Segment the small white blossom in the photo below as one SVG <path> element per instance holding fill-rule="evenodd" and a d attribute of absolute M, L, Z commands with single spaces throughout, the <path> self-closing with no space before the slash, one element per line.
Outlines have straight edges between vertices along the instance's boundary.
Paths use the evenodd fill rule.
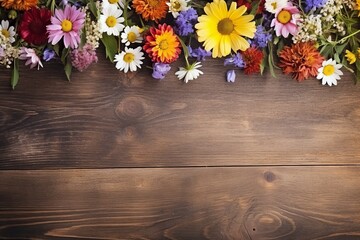
<path fill-rule="evenodd" d="M 195 62 L 194 64 L 190 65 L 188 65 L 185 69 L 184 67 L 180 67 L 179 70 L 174 74 L 179 78 L 177 79 L 181 80 L 183 79 L 185 83 L 188 83 L 188 81 L 194 80 L 198 78 L 203 73 L 199 68 L 203 66 L 199 63 L 201 62 Z"/>

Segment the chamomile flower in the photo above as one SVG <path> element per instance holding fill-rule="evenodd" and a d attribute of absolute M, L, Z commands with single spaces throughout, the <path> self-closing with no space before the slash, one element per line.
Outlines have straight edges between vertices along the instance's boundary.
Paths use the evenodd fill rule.
<path fill-rule="evenodd" d="M 141 50 L 141 47 L 137 47 L 136 49 L 130 48 L 125 47 L 125 51 L 123 51 L 115 56 L 116 68 L 127 73 L 130 69 L 131 73 L 137 70 L 137 68 L 141 68 L 142 61 L 144 58 L 144 54 Z"/>
<path fill-rule="evenodd" d="M 2 20 L 0 26 L 0 33 L 8 39 L 10 43 L 16 42 L 15 41 L 15 37 L 14 39 L 15 33 L 15 28 L 13 26 L 9 26 L 9 21 L 7 20 Z"/>
<path fill-rule="evenodd" d="M 199 63 L 201 62 L 196 62 L 192 64 L 184 68 L 185 67 L 180 67 L 178 71 L 175 74 L 178 78 L 180 80 L 184 79 L 184 82 L 187 83 L 189 81 L 197 79 L 203 73 L 199 68 L 203 66 Z"/>
<path fill-rule="evenodd" d="M 125 43 L 125 46 L 128 46 L 133 43 L 141 43 L 143 39 L 141 35 L 140 36 L 139 27 L 137 26 L 131 26 L 133 27 L 126 26 L 123 33 L 122 34 L 121 33 L 122 43 Z"/>
<path fill-rule="evenodd" d="M 189 1 L 190 0 L 170 0 L 170 1 L 165 4 L 167 4 L 169 8 L 169 12 L 172 13 L 173 17 L 176 18 L 178 17 L 181 11 L 185 11 L 189 9 L 189 5 L 188 7 L 187 5 Z"/>
<path fill-rule="evenodd" d="M 322 79 L 322 85 L 328 84 L 329 86 L 336 85 L 337 85 L 337 80 L 339 80 L 342 78 L 339 76 L 343 75 L 343 73 L 340 69 L 342 66 L 342 64 L 337 64 L 335 60 L 330 59 L 326 61 L 323 61 L 322 66 L 322 67 L 318 69 L 318 72 L 317 79 Z"/>
<path fill-rule="evenodd" d="M 278 9 L 284 8 L 287 4 L 287 0 L 266 0 L 265 3 L 265 7 L 266 11 L 270 12 L 271 13 L 275 14 Z"/>
<path fill-rule="evenodd" d="M 99 20 L 100 22 L 100 30 L 101 32 L 105 32 L 109 35 L 112 35 L 119 36 L 120 32 L 124 29 L 124 25 L 122 23 L 124 22 L 124 18 L 122 17 L 123 11 L 115 6 L 111 5 L 107 5 L 109 6 L 103 7 L 103 11 L 101 15 Z"/>

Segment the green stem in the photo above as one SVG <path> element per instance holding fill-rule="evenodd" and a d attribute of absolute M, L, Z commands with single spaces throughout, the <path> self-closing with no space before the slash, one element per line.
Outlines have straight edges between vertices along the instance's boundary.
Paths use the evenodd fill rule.
<path fill-rule="evenodd" d="M 335 42 L 334 45 L 336 45 L 340 43 L 344 43 L 344 41 L 353 36 L 359 33 L 360 33 L 360 29 L 355 32 L 347 36 L 346 36 L 343 38 Z"/>

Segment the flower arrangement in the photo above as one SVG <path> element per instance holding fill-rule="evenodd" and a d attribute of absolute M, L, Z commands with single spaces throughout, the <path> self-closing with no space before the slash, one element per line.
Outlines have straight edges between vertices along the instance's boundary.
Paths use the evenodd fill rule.
<path fill-rule="evenodd" d="M 280 68 L 284 74 L 289 74 L 298 81 L 313 78 L 319 79 L 323 85 L 335 86 L 343 73 L 342 68 L 354 73 L 355 79 L 360 81 L 360 28 L 359 24 L 360 10 L 360 0 L 266 0 L 239 0 L 235 2 L 222 0 L 204 1 L 181 0 L 0 0 L 0 64 L 8 68 L 12 68 L 11 83 L 13 89 L 19 81 L 19 64 L 39 69 L 44 67 L 43 62 L 54 60 L 63 64 L 66 75 L 69 81 L 73 70 L 83 71 L 98 60 L 96 51 L 101 44 L 105 46 L 106 56 L 120 72 L 136 72 L 147 62 L 152 71 L 152 78 L 163 80 L 171 68 L 171 63 L 184 56 L 185 66 L 179 68 L 175 74 L 181 80 L 186 82 L 197 79 L 202 74 L 201 67 L 206 58 L 223 58 L 225 66 L 233 66 L 226 74 L 226 81 L 234 82 L 236 78 L 236 69 L 242 69 L 246 75 L 260 73 L 267 69 L 275 76 L 274 68 Z"/>

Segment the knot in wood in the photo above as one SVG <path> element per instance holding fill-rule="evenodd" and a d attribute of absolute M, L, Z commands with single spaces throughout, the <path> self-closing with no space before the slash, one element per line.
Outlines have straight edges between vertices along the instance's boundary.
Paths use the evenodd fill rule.
<path fill-rule="evenodd" d="M 271 182 L 275 181 L 276 177 L 276 175 L 270 171 L 266 171 L 264 174 L 264 177 L 267 182 Z"/>
<path fill-rule="evenodd" d="M 145 114 L 144 104 L 145 106 L 145 104 L 141 98 L 133 97 L 127 97 L 129 98 L 124 98 L 118 105 L 115 111 L 117 116 L 122 119 L 127 120 L 132 120 L 140 118 Z"/>

